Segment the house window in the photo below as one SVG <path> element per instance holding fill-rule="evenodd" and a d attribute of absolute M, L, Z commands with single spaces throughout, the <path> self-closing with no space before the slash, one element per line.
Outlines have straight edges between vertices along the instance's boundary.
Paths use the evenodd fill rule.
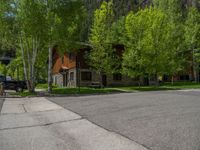
<path fill-rule="evenodd" d="M 81 72 L 81 80 L 84 81 L 91 81 L 92 79 L 92 73 L 90 72 Z"/>
<path fill-rule="evenodd" d="M 75 56 L 73 53 L 69 53 L 69 58 L 70 60 L 74 60 Z"/>
<path fill-rule="evenodd" d="M 122 80 L 122 76 L 119 72 L 118 74 L 113 74 L 113 80 L 116 81 L 121 81 Z"/>
<path fill-rule="evenodd" d="M 180 78 L 180 80 L 187 81 L 189 81 L 190 77 L 189 79 L 189 75 L 181 75 Z"/>
<path fill-rule="evenodd" d="M 74 72 L 70 72 L 70 80 L 73 81 L 74 79 Z"/>

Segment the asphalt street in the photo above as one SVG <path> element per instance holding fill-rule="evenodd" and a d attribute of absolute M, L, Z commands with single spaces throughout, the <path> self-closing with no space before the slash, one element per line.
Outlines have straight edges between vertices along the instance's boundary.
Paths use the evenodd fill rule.
<path fill-rule="evenodd" d="M 128 138 L 131 140 L 136 142 L 151 150 L 200 150 L 200 90 L 186 90 L 184 91 L 171 91 L 149 92 L 132 93 L 94 96 L 70 97 L 62 97 L 48 98 L 52 101 L 80 115 L 84 118 L 108 130 Z"/>
<path fill-rule="evenodd" d="M 114 133 L 104 129 L 90 122 L 84 118 L 77 114 L 61 107 L 49 101 L 45 98 L 41 97 L 31 98 L 6 98 L 1 111 L 0 116 L 0 150 L 147 150 L 146 148 L 131 140 L 119 134 Z"/>

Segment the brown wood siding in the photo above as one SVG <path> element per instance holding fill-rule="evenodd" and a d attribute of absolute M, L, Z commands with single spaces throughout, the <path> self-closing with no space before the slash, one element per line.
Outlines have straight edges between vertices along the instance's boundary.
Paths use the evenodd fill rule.
<path fill-rule="evenodd" d="M 75 53 L 73 59 L 71 59 L 69 58 L 69 54 L 66 53 L 62 56 L 57 54 L 57 53 L 53 54 L 57 56 L 56 57 L 54 56 L 52 57 L 56 59 L 54 59 L 53 68 L 53 74 L 58 74 L 62 69 L 62 67 L 67 67 L 69 69 L 75 68 L 76 66 L 76 57 Z M 64 56 L 64 61 L 62 64 L 62 60 Z"/>
<path fill-rule="evenodd" d="M 60 56 L 58 53 L 54 52 L 54 57 L 53 55 L 54 61 L 53 70 L 53 74 L 57 74 L 62 70 L 62 66 L 65 67 L 67 67 L 69 69 L 75 68 L 76 66 L 81 68 L 82 69 L 89 69 L 89 66 L 87 62 L 86 53 L 88 53 L 90 52 L 90 48 L 82 48 L 84 49 L 80 49 L 76 52 L 69 54 L 71 53 L 65 53 L 64 56 Z M 112 47 L 116 49 L 116 53 L 121 57 L 122 57 L 122 55 L 124 48 L 122 45 L 115 45 L 117 46 Z M 64 57 L 64 62 L 62 65 L 62 57 Z M 73 57 L 70 57 L 70 55 L 73 55 Z M 80 65 L 80 66 L 77 65 L 81 64 Z M 73 59 L 70 59 L 71 58 Z"/>
<path fill-rule="evenodd" d="M 69 69 L 75 68 L 76 66 L 76 55 L 77 54 L 73 53 L 73 56 L 74 54 L 73 59 L 70 59 L 69 54 L 65 53 L 64 56 L 64 64 L 63 65 L 67 67 Z"/>

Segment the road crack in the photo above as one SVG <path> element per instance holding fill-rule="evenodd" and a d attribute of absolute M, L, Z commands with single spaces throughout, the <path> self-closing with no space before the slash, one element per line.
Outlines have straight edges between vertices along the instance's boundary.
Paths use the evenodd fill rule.
<path fill-rule="evenodd" d="M 19 129 L 28 128 L 39 127 L 43 127 L 52 125 L 61 123 L 65 123 L 81 120 L 85 119 L 81 117 L 81 118 L 74 119 L 61 121 L 50 123 L 42 124 L 27 126 L 23 126 L 11 128 L 6 128 L 0 129 L 0 131 L 12 130 Z"/>

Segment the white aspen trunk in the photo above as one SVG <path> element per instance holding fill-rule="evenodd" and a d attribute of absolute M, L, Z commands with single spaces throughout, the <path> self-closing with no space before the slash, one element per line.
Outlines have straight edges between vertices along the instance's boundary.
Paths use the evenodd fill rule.
<path fill-rule="evenodd" d="M 30 45 L 28 39 L 26 39 L 27 53 L 28 68 L 29 75 L 28 73 L 29 77 L 29 85 L 30 87 L 29 92 L 33 92 L 32 78 L 32 64 L 30 54 Z"/>
<path fill-rule="evenodd" d="M 20 34 L 20 42 L 22 54 L 23 64 L 24 74 L 27 86 L 28 90 L 30 89 L 29 80 L 28 82 L 28 77 L 27 66 L 25 56 L 24 48 L 22 40 L 22 36 Z"/>
<path fill-rule="evenodd" d="M 37 41 L 36 37 L 35 40 L 33 37 L 33 48 L 32 61 L 32 79 L 31 77 L 32 83 L 32 89 L 34 93 L 35 91 L 35 64 L 36 56 L 37 46 L 36 39 Z"/>
<path fill-rule="evenodd" d="M 32 86 L 32 92 L 35 92 L 35 64 L 37 55 L 38 45 L 40 43 L 37 42 L 37 38 L 32 38 L 32 47 L 33 45 L 32 50 L 32 65 L 31 63 L 32 67 L 31 65 L 32 72 L 31 70 L 32 75 L 31 73 L 31 79 L 30 79 Z"/>
<path fill-rule="evenodd" d="M 48 93 L 51 93 L 52 91 L 52 52 L 53 48 L 49 47 L 49 58 L 48 71 Z"/>

